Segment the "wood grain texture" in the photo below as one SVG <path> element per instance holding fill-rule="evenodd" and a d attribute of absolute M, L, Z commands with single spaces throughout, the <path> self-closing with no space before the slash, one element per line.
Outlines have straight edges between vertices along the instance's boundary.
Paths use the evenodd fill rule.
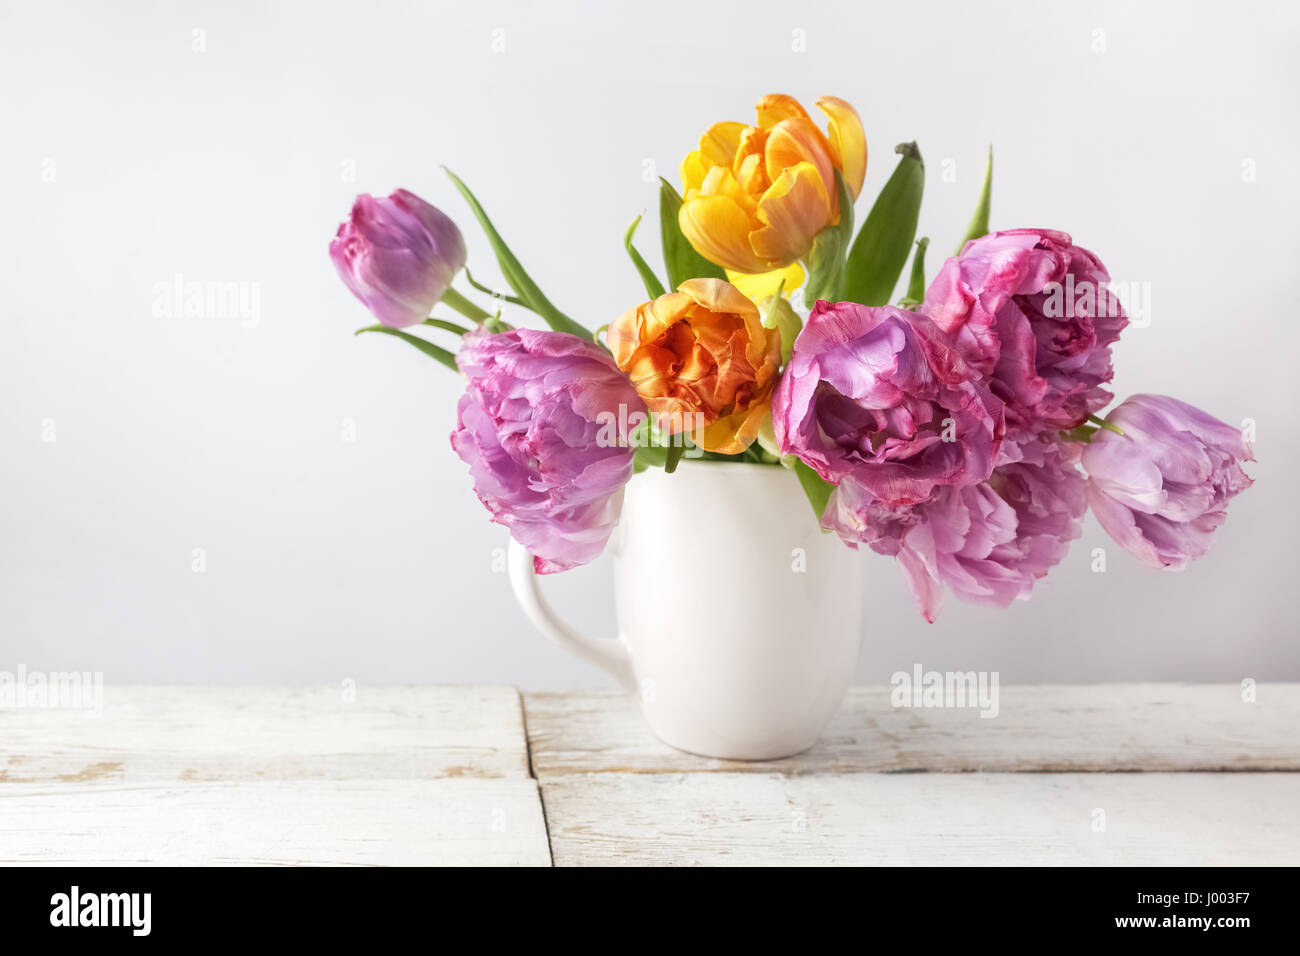
<path fill-rule="evenodd" d="M 487 686 L 357 687 L 350 702 L 339 687 L 298 688 L 190 686 L 105 686 L 102 717 L 69 710 L 33 709 L 0 710 L 0 795 L 6 783 L 109 782 L 134 784 L 172 781 L 429 779 L 447 777 L 529 777 L 528 760 L 519 695 L 515 688 Z"/>
<path fill-rule="evenodd" d="M 522 777 L 502 778 L 212 782 L 134 785 L 60 783 L 52 786 L 16 784 L 0 787 L 0 864 L 83 865 L 550 865 L 548 842 L 535 781 Z"/>
<path fill-rule="evenodd" d="M 937 774 L 603 773 L 555 775 L 542 783 L 555 865 L 1276 865 L 1300 863 L 1300 776 L 1291 774 Z"/>
<path fill-rule="evenodd" d="M 0 862 L 39 864 L 457 864 L 548 865 L 549 849 L 536 781 L 530 777 L 519 693 L 510 687 L 362 687 L 349 699 L 341 688 L 199 687 L 106 687 L 102 716 L 46 709 L 0 710 Z"/>
<path fill-rule="evenodd" d="M 695 758 L 651 738 L 633 702 L 613 693 L 527 694 L 503 687 L 360 687 L 352 701 L 339 688 L 107 687 L 101 718 L 60 710 L 0 710 L 0 864 L 548 864 L 615 863 L 665 864 L 940 863 L 1227 864 L 1300 863 L 1300 774 L 1169 772 L 1173 770 L 1300 770 L 1300 685 L 1263 685 L 1249 704 L 1236 686 L 1147 685 L 1001 688 L 999 716 L 983 720 L 975 710 L 894 709 L 887 688 L 857 688 L 817 748 L 787 760 L 746 764 Z"/>
<path fill-rule="evenodd" d="M 590 773 L 667 774 L 703 772 L 806 774 L 927 771 L 954 772 L 1001 771 L 1109 772 L 1122 771 L 1300 771 L 1300 684 L 1258 684 L 1255 703 L 1243 702 L 1239 685 L 1149 685 L 1003 686 L 998 716 L 985 719 L 974 709 L 893 708 L 888 687 L 854 688 L 818 744 L 808 752 L 781 760 L 755 763 L 714 760 L 681 753 L 657 741 L 647 728 L 634 701 L 615 692 L 530 693 L 524 699 L 533 770 L 546 788 L 557 775 Z"/>

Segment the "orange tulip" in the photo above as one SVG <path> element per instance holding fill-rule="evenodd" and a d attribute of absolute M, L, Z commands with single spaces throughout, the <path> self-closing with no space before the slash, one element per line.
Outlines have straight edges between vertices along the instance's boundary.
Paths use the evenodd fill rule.
<path fill-rule="evenodd" d="M 609 326 L 606 339 L 617 365 L 627 373 L 664 433 L 687 432 L 696 445 L 708 451 L 735 455 L 752 444 L 768 410 L 781 359 L 781 332 L 763 327 L 758 307 L 733 286 L 721 279 L 692 279 L 682 283 L 677 290 L 625 312 Z"/>
<path fill-rule="evenodd" d="M 729 121 L 713 125 L 701 139 L 699 148 L 684 158 L 681 169 L 685 198 L 678 217 L 681 230 L 697 251 L 712 262 L 739 273 L 756 274 L 788 266 L 806 256 L 818 231 L 839 222 L 839 201 L 833 173 L 838 169 L 855 200 L 862 187 L 868 157 L 865 136 L 858 113 L 849 103 L 834 97 L 823 97 L 815 103 L 828 118 L 828 133 L 823 133 L 793 97 L 771 93 L 757 104 L 757 127 Z"/>

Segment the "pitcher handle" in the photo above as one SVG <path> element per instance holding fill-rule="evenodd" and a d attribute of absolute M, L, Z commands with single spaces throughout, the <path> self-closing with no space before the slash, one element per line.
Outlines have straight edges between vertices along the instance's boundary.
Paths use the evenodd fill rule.
<path fill-rule="evenodd" d="M 551 641 L 611 674 L 625 691 L 635 692 L 636 682 L 626 645 L 619 639 L 593 639 L 579 633 L 560 620 L 542 594 L 534 567 L 533 557 L 524 546 L 512 539 L 509 544 L 508 569 L 512 589 L 517 601 L 527 617 Z"/>

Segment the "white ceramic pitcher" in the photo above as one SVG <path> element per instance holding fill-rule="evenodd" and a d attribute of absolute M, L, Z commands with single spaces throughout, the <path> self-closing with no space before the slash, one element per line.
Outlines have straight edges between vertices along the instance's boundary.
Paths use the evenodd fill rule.
<path fill-rule="evenodd" d="M 540 593 L 530 553 L 512 540 L 509 567 L 513 590 L 528 618 L 553 641 L 611 673 L 625 690 L 638 695 L 650 727 L 661 740 L 681 750 L 712 757 L 757 760 L 787 756 L 812 746 L 837 708 L 853 678 L 861 640 L 865 562 L 834 535 L 822 533 L 794 474 L 780 466 L 685 460 L 673 475 L 654 468 L 634 477 L 626 489 L 621 521 L 613 536 L 618 638 L 597 640 L 577 633 L 557 617 Z"/>

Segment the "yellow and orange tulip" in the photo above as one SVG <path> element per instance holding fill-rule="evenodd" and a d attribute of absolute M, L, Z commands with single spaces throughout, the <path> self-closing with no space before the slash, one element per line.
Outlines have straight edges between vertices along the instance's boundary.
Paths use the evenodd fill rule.
<path fill-rule="evenodd" d="M 768 411 L 781 360 L 781 333 L 763 326 L 757 306 L 736 288 L 724 280 L 703 278 L 684 281 L 677 290 L 630 310 L 611 323 L 605 338 L 617 365 L 626 372 L 662 430 L 670 434 L 686 430 L 695 444 L 707 451 L 736 455 L 746 449 L 754 440 Z"/>
<path fill-rule="evenodd" d="M 821 97 L 815 104 L 828 117 L 828 131 L 824 134 L 795 98 L 781 94 L 770 94 L 757 103 L 757 126 L 728 121 L 713 125 L 700 140 L 700 146 L 683 160 L 681 170 L 685 198 L 679 214 L 679 227 L 695 249 L 707 259 L 734 272 L 753 276 L 789 266 L 807 255 L 818 232 L 839 222 L 839 200 L 833 173 L 838 169 L 855 200 L 861 189 L 867 164 L 867 147 L 861 120 L 852 105 L 836 97 Z"/>

